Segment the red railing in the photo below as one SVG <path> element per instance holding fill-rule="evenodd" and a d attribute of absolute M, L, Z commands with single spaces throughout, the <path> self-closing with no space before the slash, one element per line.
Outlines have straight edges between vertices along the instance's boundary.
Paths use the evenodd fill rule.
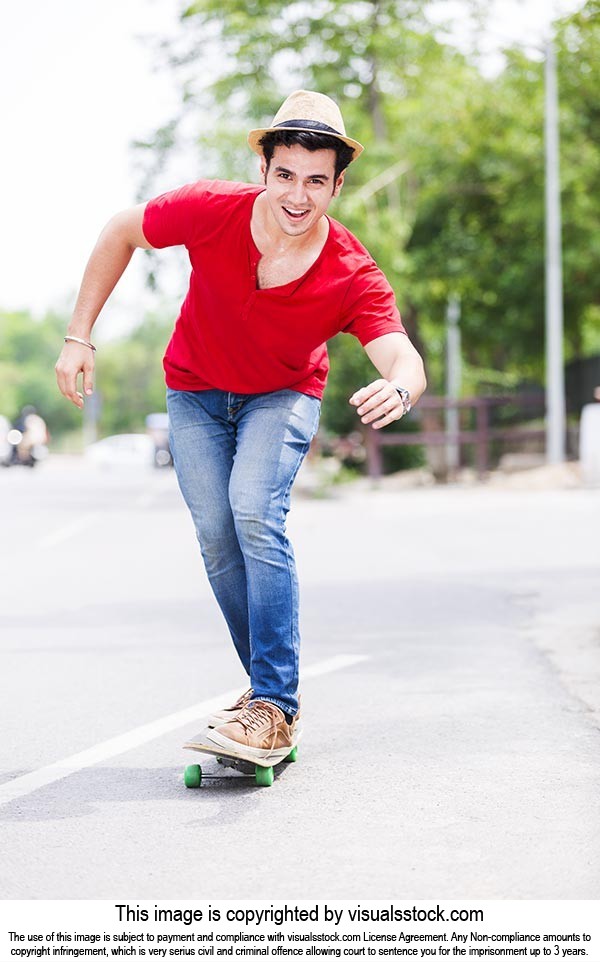
<path fill-rule="evenodd" d="M 522 410 L 538 409 L 539 416 L 543 416 L 543 399 L 534 395 L 511 395 L 500 397 L 484 396 L 453 400 L 447 397 L 425 396 L 419 401 L 418 408 L 412 418 L 428 410 L 474 411 L 474 428 L 451 433 L 443 429 L 402 432 L 380 431 L 370 428 L 365 431 L 368 474 L 372 477 L 380 477 L 383 473 L 382 447 L 401 445 L 459 445 L 473 445 L 475 449 L 475 465 L 480 478 L 490 470 L 490 444 L 495 441 L 512 442 L 516 443 L 533 440 L 544 440 L 545 428 L 518 427 L 496 427 L 491 424 L 491 411 L 501 407 L 516 407 Z"/>

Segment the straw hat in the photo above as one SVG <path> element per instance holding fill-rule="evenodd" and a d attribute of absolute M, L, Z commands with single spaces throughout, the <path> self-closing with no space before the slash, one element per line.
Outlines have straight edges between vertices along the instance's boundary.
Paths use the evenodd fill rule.
<path fill-rule="evenodd" d="M 303 130 L 324 133 L 338 138 L 355 150 L 351 161 L 356 160 L 364 148 L 360 143 L 346 136 L 345 127 L 339 107 L 331 98 L 320 93 L 302 90 L 298 90 L 288 96 L 277 112 L 270 127 L 251 130 L 248 136 L 248 143 L 252 150 L 262 156 L 262 149 L 259 144 L 260 139 L 268 132 L 283 130 Z"/>

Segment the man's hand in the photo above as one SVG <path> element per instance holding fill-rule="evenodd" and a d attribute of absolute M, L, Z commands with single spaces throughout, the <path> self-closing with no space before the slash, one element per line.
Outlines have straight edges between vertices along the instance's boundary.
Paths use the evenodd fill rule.
<path fill-rule="evenodd" d="M 349 399 L 349 403 L 355 406 L 363 424 L 371 424 L 373 428 L 378 429 L 400 419 L 404 413 L 404 406 L 401 398 L 393 384 L 384 379 L 379 379 L 360 389 Z"/>
<path fill-rule="evenodd" d="M 82 410 L 84 406 L 84 395 L 77 390 L 77 382 L 80 372 L 83 376 L 83 391 L 89 397 L 93 392 L 94 353 L 91 349 L 74 341 L 66 342 L 55 366 L 58 386 L 62 394 Z"/>

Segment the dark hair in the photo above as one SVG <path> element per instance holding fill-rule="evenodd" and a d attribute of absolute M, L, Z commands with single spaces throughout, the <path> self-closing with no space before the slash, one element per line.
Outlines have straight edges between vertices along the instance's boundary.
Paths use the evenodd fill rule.
<path fill-rule="evenodd" d="M 336 156 L 335 163 L 335 181 L 353 159 L 354 149 L 337 137 L 324 133 L 305 130 L 280 130 L 267 132 L 259 141 L 259 145 L 262 149 L 268 169 L 276 146 L 282 146 L 289 147 L 297 144 L 310 151 L 315 151 L 325 149 L 330 149 L 334 151 Z"/>

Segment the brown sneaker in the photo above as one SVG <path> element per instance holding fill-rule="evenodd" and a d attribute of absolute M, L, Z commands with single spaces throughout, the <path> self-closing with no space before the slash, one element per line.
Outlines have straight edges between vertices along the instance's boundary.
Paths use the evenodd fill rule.
<path fill-rule="evenodd" d="M 294 721 L 290 726 L 286 721 L 283 711 L 272 703 L 255 699 L 242 709 L 235 720 L 212 730 L 209 736 L 210 740 L 226 751 L 233 751 L 256 763 L 272 765 L 284 759 L 297 742 Z"/>
<path fill-rule="evenodd" d="M 248 704 L 252 697 L 254 689 L 250 688 L 240 696 L 233 706 L 227 709 L 217 711 L 210 716 L 207 721 L 207 727 L 212 728 L 224 725 L 236 719 L 242 709 Z"/>

